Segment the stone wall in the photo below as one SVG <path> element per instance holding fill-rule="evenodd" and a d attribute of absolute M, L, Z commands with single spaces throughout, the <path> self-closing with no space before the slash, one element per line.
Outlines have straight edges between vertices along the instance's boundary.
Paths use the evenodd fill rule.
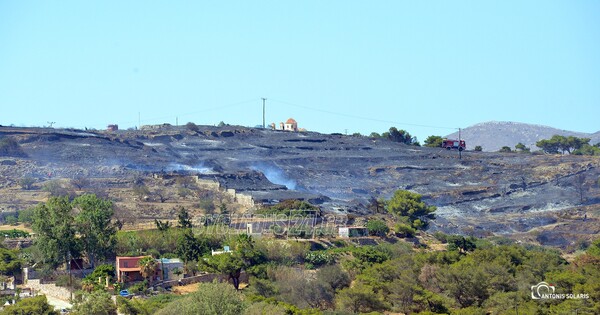
<path fill-rule="evenodd" d="M 26 286 L 34 290 L 35 295 L 42 294 L 66 301 L 70 301 L 71 293 L 67 288 L 57 286 L 53 283 L 49 283 L 47 284 L 41 283 L 40 279 L 31 279 L 27 281 Z"/>

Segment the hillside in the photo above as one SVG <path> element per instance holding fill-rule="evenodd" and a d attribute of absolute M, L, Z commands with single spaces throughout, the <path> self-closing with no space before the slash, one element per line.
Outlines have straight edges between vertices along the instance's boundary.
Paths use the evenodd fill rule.
<path fill-rule="evenodd" d="M 514 149 L 515 145 L 521 143 L 529 147 L 534 151 L 539 149 L 535 145 L 536 142 L 543 139 L 550 139 L 553 135 L 572 136 L 591 139 L 590 144 L 595 144 L 600 142 L 600 131 L 593 134 L 562 130 L 546 126 L 513 122 L 502 122 L 493 121 L 476 124 L 461 130 L 461 138 L 466 141 L 468 148 L 472 149 L 477 145 L 482 146 L 484 151 L 493 152 L 497 151 L 504 146 Z M 446 136 L 451 139 L 458 138 L 458 131 Z"/>
<path fill-rule="evenodd" d="M 121 215 L 132 220 L 149 220 L 153 218 L 174 218 L 176 205 L 185 205 L 195 216 L 206 212 L 205 198 L 214 198 L 216 205 L 232 202 L 233 210 L 243 213 L 263 204 L 291 198 L 308 200 L 321 206 L 326 212 L 354 216 L 368 213 L 369 200 L 373 198 L 389 198 L 396 189 L 406 189 L 422 194 L 426 202 L 438 207 L 437 218 L 430 227 L 431 231 L 480 235 L 503 235 L 563 247 L 569 246 L 579 239 L 589 239 L 600 233 L 598 218 L 600 207 L 600 189 L 596 181 L 600 178 L 599 160 L 592 157 L 489 153 L 466 151 L 459 160 L 458 152 L 432 148 L 408 146 L 380 139 L 304 132 L 298 133 L 232 126 L 218 127 L 198 126 L 197 130 L 164 125 L 136 131 L 100 132 L 31 128 L 0 128 L 0 137 L 16 139 L 24 155 L 0 157 L 0 210 L 7 212 L 22 210 L 46 198 L 48 194 L 39 188 L 57 179 L 68 187 L 74 178 L 86 178 L 90 183 L 75 190 L 99 192 L 115 200 Z M 35 180 L 32 190 L 22 190 L 18 181 L 28 176 Z M 140 193 L 135 190 L 139 182 L 148 187 L 148 192 Z M 181 177 L 195 177 L 198 183 L 191 184 Z"/>

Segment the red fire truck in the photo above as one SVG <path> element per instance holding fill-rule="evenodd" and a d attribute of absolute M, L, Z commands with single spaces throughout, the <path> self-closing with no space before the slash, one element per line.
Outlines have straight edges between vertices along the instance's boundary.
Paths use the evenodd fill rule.
<path fill-rule="evenodd" d="M 462 151 L 466 149 L 466 144 L 464 140 L 463 140 L 443 139 L 442 146 L 442 148 L 445 148 L 449 150 L 453 149 L 457 149 L 460 151 Z"/>

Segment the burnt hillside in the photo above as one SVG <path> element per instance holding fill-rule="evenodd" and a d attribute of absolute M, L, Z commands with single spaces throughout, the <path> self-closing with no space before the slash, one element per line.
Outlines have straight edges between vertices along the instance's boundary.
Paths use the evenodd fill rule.
<path fill-rule="evenodd" d="M 196 131 L 166 125 L 135 131 L 99 132 L 72 130 L 0 127 L 0 137 L 10 137 L 17 141 L 24 155 L 16 157 L 0 157 L 0 189 L 16 189 L 20 178 L 31 176 L 41 180 L 49 176 L 56 178 L 73 178 L 79 176 L 117 180 L 138 175 L 146 176 L 177 171 L 194 173 L 219 180 L 225 186 L 264 199 L 304 198 L 320 203 L 325 211 L 365 214 L 369 198 L 387 198 L 397 189 L 406 189 L 422 194 L 427 202 L 438 207 L 438 216 L 430 230 L 480 235 L 502 234 L 525 238 L 534 238 L 543 243 L 566 246 L 579 237 L 586 237 L 600 233 L 596 219 L 600 202 L 598 181 L 600 177 L 599 160 L 591 157 L 541 155 L 463 151 L 461 160 L 457 151 L 411 146 L 378 139 L 307 132 L 297 133 L 231 126 L 219 127 L 198 126 Z"/>

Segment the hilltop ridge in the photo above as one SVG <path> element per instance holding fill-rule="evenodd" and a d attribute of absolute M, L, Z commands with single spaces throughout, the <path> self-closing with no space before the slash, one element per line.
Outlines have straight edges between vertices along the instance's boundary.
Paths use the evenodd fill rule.
<path fill-rule="evenodd" d="M 470 126 L 461 130 L 461 138 L 467 142 L 468 147 L 472 149 L 476 146 L 482 146 L 484 151 L 493 152 L 497 151 L 504 146 L 514 148 L 516 144 L 521 143 L 525 145 L 534 151 L 539 149 L 535 145 L 538 140 L 549 139 L 554 135 L 571 136 L 591 139 L 590 144 L 595 144 L 600 142 L 600 131 L 593 133 L 587 133 L 563 130 L 543 125 L 503 121 L 489 121 Z M 449 138 L 458 138 L 458 131 L 446 136 Z"/>
<path fill-rule="evenodd" d="M 325 211 L 355 215 L 368 214 L 369 200 L 390 197 L 396 189 L 406 189 L 422 194 L 425 201 L 438 207 L 437 218 L 429 229 L 453 233 L 484 235 L 511 235 L 518 238 L 528 238 L 558 246 L 565 246 L 576 240 L 600 233 L 596 219 L 600 206 L 600 189 L 596 183 L 600 175 L 598 158 L 584 156 L 496 153 L 465 151 L 460 159 L 457 151 L 411 146 L 380 139 L 357 136 L 331 135 L 312 132 L 291 132 L 236 126 L 197 126 L 197 130 L 161 124 L 150 129 L 110 132 L 53 129 L 45 128 L 16 128 L 0 127 L 0 137 L 10 137 L 16 139 L 24 153 L 25 157 L 0 157 L 0 207 L 5 211 L 15 211 L 31 205 L 18 203 L 20 194 L 29 193 L 20 189 L 18 180 L 29 175 L 40 183 L 55 179 L 70 179 L 81 176 L 120 188 L 132 187 L 135 177 L 152 178 L 170 173 L 193 174 L 219 182 L 221 186 L 235 190 L 239 198 L 257 203 L 292 198 L 310 200 L 319 204 Z M 185 199 L 173 196 L 171 200 L 159 202 L 145 216 L 168 217 L 173 213 L 161 209 Z M 248 202 L 240 211 L 250 211 L 254 205 Z M 37 199 L 44 198 L 43 192 L 35 191 Z"/>

